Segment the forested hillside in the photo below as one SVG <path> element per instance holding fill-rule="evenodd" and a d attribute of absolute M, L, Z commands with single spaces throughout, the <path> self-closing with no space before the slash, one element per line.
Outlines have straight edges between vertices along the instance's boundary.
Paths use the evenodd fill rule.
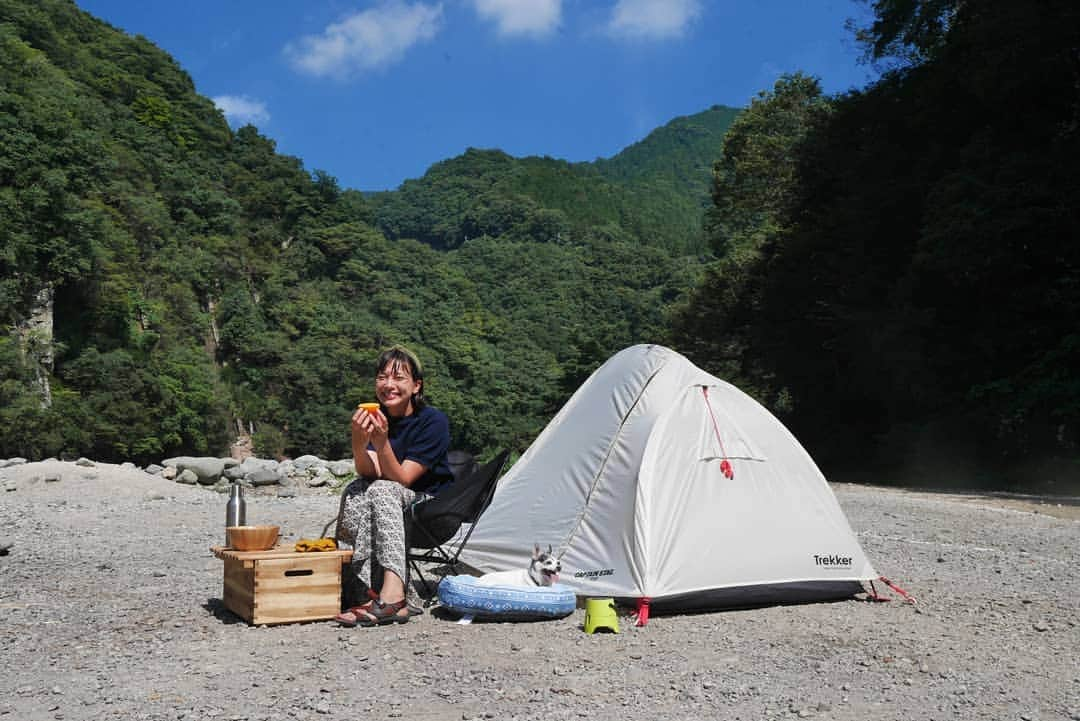
<path fill-rule="evenodd" d="M 741 112 L 719 107 L 673 121 L 611 159 L 576 163 L 472 149 L 389 192 L 365 196 L 283 154 L 252 126 L 234 131 L 173 60 L 144 38 L 132 38 L 78 10 L 70 0 L 0 0 L 0 457 L 69 454 L 143 461 L 178 453 L 222 453 L 239 428 L 253 428 L 259 453 L 345 455 L 349 410 L 371 395 L 371 361 L 390 342 L 411 345 L 427 363 L 429 396 L 450 415 L 455 444 L 482 454 L 503 447 L 522 450 L 591 370 L 622 346 L 651 341 L 666 343 L 758 397 L 786 421 L 832 478 L 1080 491 L 1080 110 L 1080 5 L 1063 0 L 1042 3 L 875 0 L 873 24 L 857 32 L 870 61 L 888 66 L 880 80 L 864 89 L 829 97 L 815 77 L 787 74 Z"/>
<path fill-rule="evenodd" d="M 406 181 L 398 191 L 374 194 L 375 223 L 389 238 L 413 237 L 440 249 L 456 248 L 468 238 L 483 235 L 556 243 L 581 243 L 597 227 L 637 244 L 657 248 L 675 256 L 706 252 L 701 222 L 708 203 L 712 161 L 720 154 L 725 133 L 739 111 L 717 106 L 693 116 L 677 118 L 612 158 L 588 163 L 572 163 L 545 157 L 514 158 L 500 151 L 471 149 L 462 156 L 436 164 L 420 179 Z"/>
<path fill-rule="evenodd" d="M 274 143 L 250 126 L 234 132 L 176 62 L 145 39 L 129 37 L 62 0 L 0 0 L 0 457 L 86 454 L 101 459 L 155 460 L 176 453 L 222 453 L 239 428 L 254 428 L 259 453 L 346 455 L 349 410 L 372 394 L 371 365 L 379 348 L 398 341 L 412 346 L 426 362 L 430 397 L 450 415 L 456 445 L 482 453 L 501 446 L 521 451 L 588 372 L 623 345 L 664 338 L 666 310 L 695 284 L 699 270 L 700 205 L 707 197 L 709 156 L 695 160 L 699 172 L 679 180 L 613 159 L 624 170 L 609 179 L 597 166 L 475 150 L 433 167 L 424 177 L 370 200 L 275 150 Z M 719 147 L 729 114 L 714 109 L 663 131 L 670 146 L 683 134 L 694 147 Z M 662 168 L 666 149 L 645 142 L 633 152 Z M 684 185 L 697 196 L 682 203 Z"/>
<path fill-rule="evenodd" d="M 859 34 L 872 60 L 892 66 L 879 82 L 862 91 L 826 98 L 814 79 L 789 75 L 755 101 L 731 128 L 714 173 L 714 202 L 705 225 L 718 259 L 676 323 L 674 342 L 700 363 L 744 385 L 776 408 L 828 469 L 910 482 L 1025 486 L 1060 492 L 1080 490 L 1080 173 L 1080 6 L 1070 0 L 1039 3 L 882 0 L 873 4 L 877 19 Z"/>

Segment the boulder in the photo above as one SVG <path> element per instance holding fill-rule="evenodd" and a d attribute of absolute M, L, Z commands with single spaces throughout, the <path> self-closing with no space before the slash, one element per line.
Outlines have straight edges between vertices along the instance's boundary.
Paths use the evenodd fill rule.
<path fill-rule="evenodd" d="M 226 468 L 223 475 L 227 479 L 231 481 L 238 481 L 244 478 L 245 472 L 243 468 L 238 464 L 231 467 Z"/>
<path fill-rule="evenodd" d="M 245 480 L 253 486 L 263 486 L 280 484 L 283 478 L 276 470 L 260 470 L 245 476 Z"/>
<path fill-rule="evenodd" d="M 275 470 L 279 465 L 277 461 L 270 459 L 262 459 L 252 456 L 243 460 L 239 466 L 243 470 L 245 474 L 253 473 L 260 470 Z"/>
<path fill-rule="evenodd" d="M 325 466 L 326 462 L 314 455 L 302 455 L 292 461 L 294 468 L 299 471 L 306 471 L 311 468 Z"/>
<path fill-rule="evenodd" d="M 176 478 L 178 474 L 178 469 L 174 466 L 166 466 L 160 473 L 161 477 L 168 480 L 171 480 Z"/>
<path fill-rule="evenodd" d="M 193 485 L 199 482 L 199 477 L 195 472 L 188 468 L 184 468 L 176 478 L 176 482 L 189 485 Z"/>
<path fill-rule="evenodd" d="M 15 457 L 5 460 L 0 460 L 0 468 L 5 468 L 11 466 L 22 465 L 27 463 L 27 459 L 19 457 Z"/>
<path fill-rule="evenodd" d="M 183 456 L 167 459 L 163 463 L 167 466 L 175 466 L 179 471 L 190 470 L 197 475 L 199 484 L 214 485 L 221 476 L 224 470 L 224 462 L 221 458 L 207 457 L 196 457 Z"/>
<path fill-rule="evenodd" d="M 355 473 L 355 466 L 352 459 L 333 461 L 328 464 L 329 471 L 338 477 L 343 477 Z"/>
<path fill-rule="evenodd" d="M 327 485 L 335 480 L 335 476 L 326 468 L 319 468 L 311 477 L 307 478 L 306 483 L 308 487 L 322 487 Z"/>
<path fill-rule="evenodd" d="M 85 467 L 95 467 L 96 464 L 92 461 L 84 457 L 80 457 L 75 463 L 76 466 Z"/>
<path fill-rule="evenodd" d="M 147 466 L 144 470 L 147 474 L 156 475 L 163 473 L 164 468 L 157 464 L 152 464 Z"/>

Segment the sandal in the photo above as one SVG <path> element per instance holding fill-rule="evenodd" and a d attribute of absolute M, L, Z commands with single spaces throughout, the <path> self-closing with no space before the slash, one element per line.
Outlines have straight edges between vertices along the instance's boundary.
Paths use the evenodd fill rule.
<path fill-rule="evenodd" d="M 364 627 L 370 627 L 391 624 L 400 624 L 407 623 L 411 617 L 406 600 L 402 599 L 401 601 L 390 603 L 385 603 L 379 600 L 372 602 L 370 608 L 364 612 L 368 619 L 357 619 L 357 625 Z M 404 615 L 398 615 L 401 610 L 407 611 Z"/>
<path fill-rule="evenodd" d="M 367 593 L 370 600 L 363 604 L 351 607 L 336 615 L 334 618 L 341 626 L 350 627 L 355 627 L 363 616 L 369 613 L 372 605 L 378 601 L 378 595 L 373 591 L 368 588 Z"/>

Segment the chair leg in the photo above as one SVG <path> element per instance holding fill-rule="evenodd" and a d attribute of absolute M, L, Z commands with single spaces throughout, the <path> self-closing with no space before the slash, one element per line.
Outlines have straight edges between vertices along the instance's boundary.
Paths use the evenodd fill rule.
<path fill-rule="evenodd" d="M 432 584 L 430 580 L 425 576 L 417 561 L 413 560 L 409 564 L 412 571 L 414 571 L 424 587 L 424 608 L 430 607 L 434 603 L 433 599 L 437 593 L 438 584 Z"/>

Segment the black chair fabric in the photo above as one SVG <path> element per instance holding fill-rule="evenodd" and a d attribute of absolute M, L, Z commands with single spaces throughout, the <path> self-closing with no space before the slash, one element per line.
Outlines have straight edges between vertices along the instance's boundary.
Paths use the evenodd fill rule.
<path fill-rule="evenodd" d="M 422 562 L 432 562 L 448 565 L 452 573 L 457 573 L 460 555 L 481 516 L 491 502 L 499 475 L 509 456 L 509 451 L 502 451 L 491 460 L 456 480 L 436 496 L 414 504 L 407 514 L 409 535 L 407 561 L 426 587 L 431 588 L 418 564 Z M 455 537 L 464 524 L 471 524 L 465 535 L 450 551 L 443 545 Z"/>
<path fill-rule="evenodd" d="M 479 467 L 474 455 L 466 451 L 454 449 L 448 452 L 448 464 L 455 480 L 463 478 L 475 471 Z"/>

